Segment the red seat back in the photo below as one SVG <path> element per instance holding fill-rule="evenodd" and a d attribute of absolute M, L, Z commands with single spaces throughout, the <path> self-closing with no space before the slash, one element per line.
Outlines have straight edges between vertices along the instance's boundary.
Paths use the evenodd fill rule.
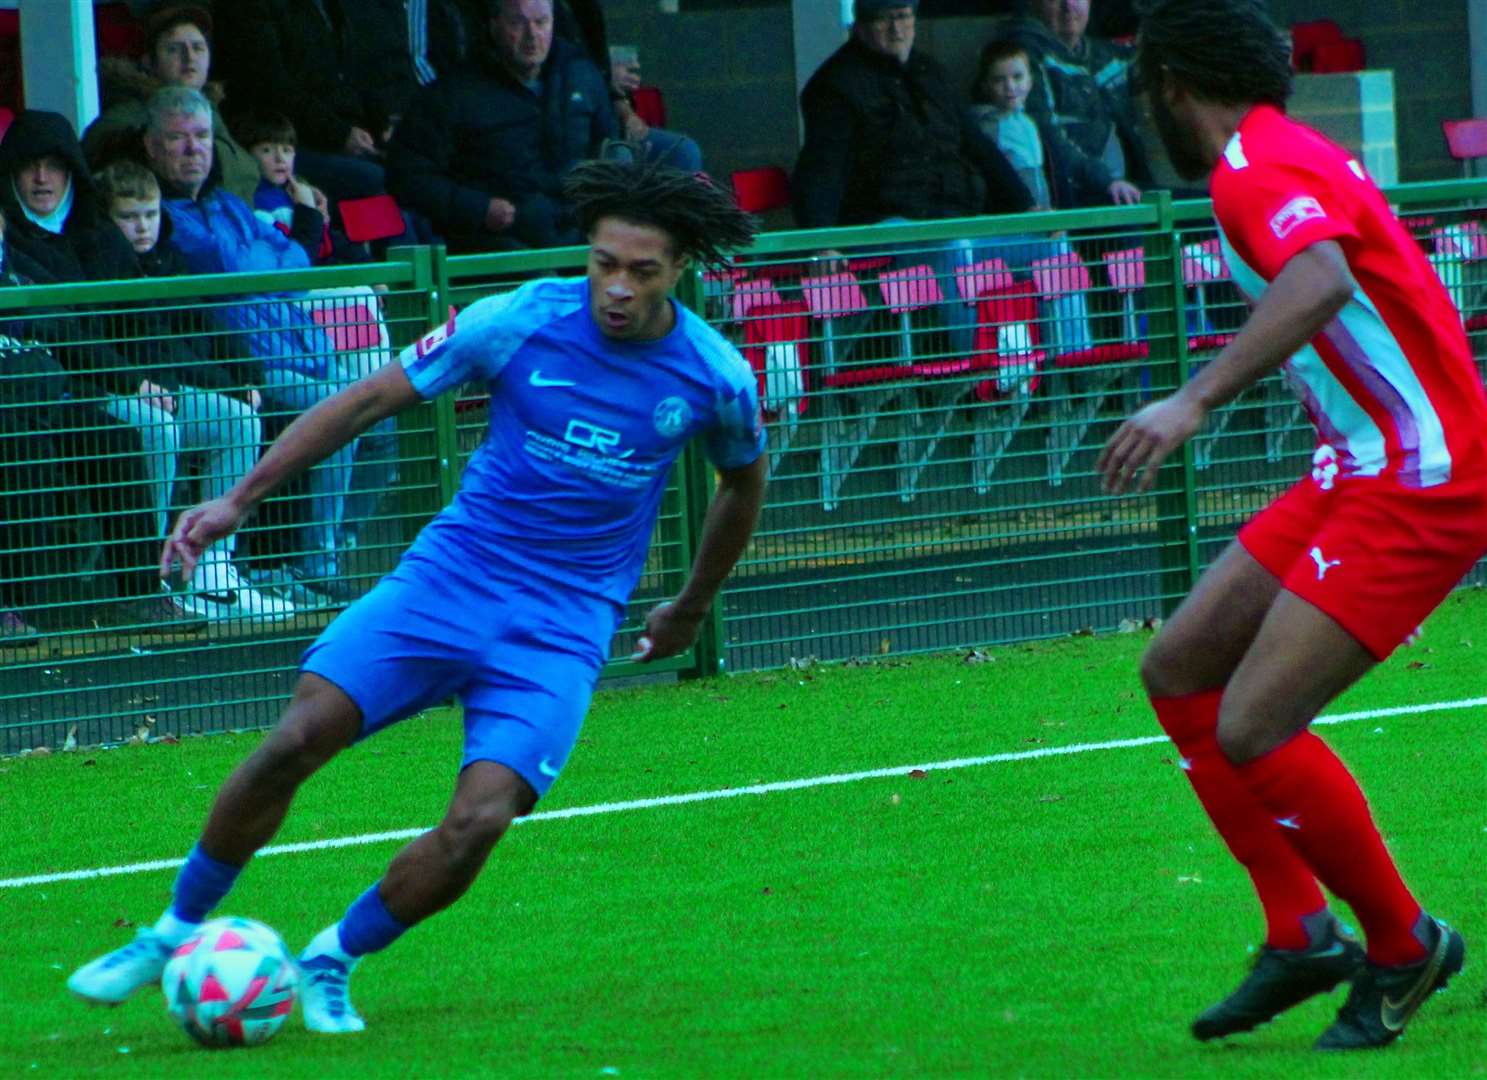
<path fill-rule="evenodd" d="M 666 109 L 662 92 L 658 87 L 641 85 L 631 92 L 632 105 L 637 115 L 649 126 L 664 128 L 666 124 Z"/>
<path fill-rule="evenodd" d="M 1442 126 L 1451 156 L 1460 161 L 1466 161 L 1487 155 L 1487 118 L 1464 119 L 1443 121 Z"/>
<path fill-rule="evenodd" d="M 1362 71 L 1366 65 L 1366 55 L 1363 43 L 1356 39 L 1347 38 L 1340 41 L 1323 43 L 1317 47 L 1313 54 L 1311 70 L 1315 73 L 1332 73 Z"/>
<path fill-rule="evenodd" d="M 1032 282 L 1022 281 L 988 291 L 977 298 L 977 318 L 971 362 L 972 370 L 993 371 L 1004 368 L 1021 368 L 1042 362 L 1036 288 Z M 1035 377 L 1030 388 L 1035 390 L 1037 381 Z"/>
<path fill-rule="evenodd" d="M 744 326 L 744 344 L 740 350 L 756 375 L 760 400 L 767 408 L 771 407 L 767 395 L 768 351 L 770 347 L 791 346 L 795 348 L 801 375 L 801 388 L 807 392 L 809 388 L 809 341 L 811 333 L 809 311 L 800 300 L 752 306 Z M 808 400 L 803 394 L 796 403 L 797 413 L 805 413 Z"/>
<path fill-rule="evenodd" d="M 359 199 L 341 201 L 338 205 L 344 230 L 349 239 L 357 243 L 389 238 L 402 234 L 406 228 L 401 211 L 397 203 L 390 195 L 382 194 Z"/>
<path fill-rule="evenodd" d="M 1319 45 L 1340 40 L 1344 37 L 1341 27 L 1332 19 L 1321 19 L 1294 24 L 1291 28 L 1293 67 L 1300 71 L 1311 70 L 1315 52 Z"/>
<path fill-rule="evenodd" d="M 789 176 L 784 169 L 778 166 L 765 166 L 751 169 L 736 171 L 731 174 L 731 182 L 736 202 L 741 210 L 751 213 L 762 213 L 790 207 L 791 197 Z"/>

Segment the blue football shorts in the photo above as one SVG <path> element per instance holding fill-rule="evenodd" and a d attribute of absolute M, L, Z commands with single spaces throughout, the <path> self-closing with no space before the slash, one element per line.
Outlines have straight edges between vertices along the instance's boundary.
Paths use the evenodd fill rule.
<path fill-rule="evenodd" d="M 524 778 L 541 797 L 552 786 L 576 740 L 600 671 L 623 612 L 620 606 L 511 569 L 472 582 L 407 556 L 397 568 L 339 616 L 303 654 L 300 670 L 325 678 L 345 692 L 363 713 L 360 739 L 454 696 L 464 705 L 464 765 L 487 759 L 507 766 Z"/>

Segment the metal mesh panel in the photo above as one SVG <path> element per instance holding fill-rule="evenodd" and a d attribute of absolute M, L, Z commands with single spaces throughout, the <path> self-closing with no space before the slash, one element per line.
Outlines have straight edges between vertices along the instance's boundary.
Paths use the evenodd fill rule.
<path fill-rule="evenodd" d="M 188 582 L 161 583 L 158 566 L 162 536 L 181 509 L 221 493 L 252 466 L 264 445 L 314 401 L 380 365 L 426 324 L 427 296 L 411 286 L 406 266 L 343 273 L 306 275 L 304 294 L 225 291 L 208 297 L 198 282 L 178 282 L 0 291 L 0 382 L 0 528 L 0 604 L 5 620 L 5 662 L 0 680 L 0 752 L 72 736 L 84 745 L 141 735 L 270 723 L 288 691 L 299 654 L 336 612 L 390 567 L 410 530 L 437 506 L 437 492 L 419 489 L 414 441 L 427 424 L 414 411 L 383 433 L 377 461 L 359 451 L 323 470 L 329 480 L 318 495 L 302 481 L 255 510 L 233 544 Z M 307 568 L 296 599 L 264 583 L 297 561 Z M 332 598 L 313 591 L 327 581 L 339 591 Z"/>
<path fill-rule="evenodd" d="M 1307 469 L 1313 434 L 1275 377 L 1228 405 L 1162 470 L 1152 493 L 1110 499 L 1100 493 L 1094 465 L 1100 446 L 1130 411 L 1182 384 L 1242 323 L 1245 309 L 1214 252 L 1209 205 L 1160 200 L 1135 207 L 765 236 L 729 269 L 684 277 L 680 297 L 735 342 L 756 373 L 769 429 L 771 490 L 755 541 L 725 588 L 721 614 L 692 653 L 646 670 L 715 671 L 720 645 L 733 668 L 772 667 L 795 655 L 835 658 L 1034 638 L 1129 625 L 1169 611 L 1250 515 Z M 447 259 L 439 249 L 403 249 L 391 264 L 268 275 L 218 275 L 136 282 L 0 290 L 0 753 L 37 745 L 272 723 L 289 688 L 300 651 L 344 604 L 390 568 L 418 530 L 451 496 L 489 418 L 483 387 L 416 408 L 323 473 L 340 479 L 326 490 L 300 480 L 264 503 L 242 531 L 233 566 L 271 596 L 327 585 L 340 596 L 298 605 L 292 614 L 221 610 L 183 631 L 155 570 L 165 518 L 225 485 L 260 449 L 313 401 L 380 363 L 456 310 L 536 276 L 580 273 L 580 249 Z M 1487 183 L 1402 186 L 1390 196 L 1463 313 L 1478 364 L 1487 362 Z M 700 533 L 713 473 L 691 448 L 668 486 L 645 574 L 617 640 L 608 674 L 624 674 L 645 609 L 679 589 Z M 257 432 L 227 434 L 222 414 L 196 410 L 215 394 L 247 406 L 258 389 Z M 170 419 L 119 406 L 160 395 L 147 380 L 172 396 Z M 1487 585 L 1487 564 L 1466 580 Z"/>

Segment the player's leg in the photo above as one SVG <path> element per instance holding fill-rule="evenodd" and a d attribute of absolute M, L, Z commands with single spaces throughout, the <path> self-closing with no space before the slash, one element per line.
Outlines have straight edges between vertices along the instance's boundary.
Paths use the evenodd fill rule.
<path fill-rule="evenodd" d="M 291 702 L 276 728 L 256 751 L 240 764 L 218 792 L 203 833 L 177 874 L 171 905 L 153 926 L 139 930 L 135 940 L 77 969 L 67 981 L 69 990 L 94 1004 L 118 1005 L 143 986 L 158 982 L 169 954 L 194 931 L 231 889 L 247 860 L 276 833 L 300 784 L 356 737 L 362 713 L 344 692 L 318 675 L 305 674 L 297 681 Z"/>
<path fill-rule="evenodd" d="M 447 907 L 466 891 L 513 820 L 528 813 L 554 782 L 575 743 L 620 612 L 613 604 L 568 595 L 559 604 L 546 589 L 511 580 L 503 590 L 508 607 L 490 627 L 483 662 L 460 689 L 465 728 L 464 764 L 450 808 L 439 825 L 407 846 L 394 860 L 384 878 L 354 901 L 340 922 L 321 931 L 301 955 L 300 963 L 307 976 L 303 997 L 307 1027 L 322 1032 L 360 1031 L 364 1025 L 348 999 L 349 975 L 360 957 L 388 946 L 413 924 Z"/>
<path fill-rule="evenodd" d="M 1219 743 L 1311 868 L 1332 892 L 1348 902 L 1365 930 L 1368 960 L 1337 1020 L 1318 1045 L 1324 1048 L 1370 1047 L 1390 1042 L 1429 993 L 1443 986 L 1464 964 L 1464 941 L 1455 930 L 1427 915 L 1405 884 L 1380 836 L 1360 787 L 1342 762 L 1307 725 L 1326 704 L 1373 667 L 1377 658 L 1327 613 L 1289 592 L 1282 592 L 1225 693 L 1219 724 Z"/>
<path fill-rule="evenodd" d="M 1236 541 L 1221 555 L 1159 633 L 1142 660 L 1142 678 L 1161 724 L 1178 748 L 1186 777 L 1233 855 L 1249 873 L 1267 920 L 1266 938 L 1252 970 L 1235 991 L 1200 1015 L 1192 1026 L 1196 1038 L 1208 1039 L 1249 1030 L 1313 995 L 1332 989 L 1355 969 L 1361 952 L 1337 925 L 1312 873 L 1217 744 L 1217 726 L 1224 687 L 1250 647 L 1280 589 L 1280 582 Z"/>
<path fill-rule="evenodd" d="M 312 1030 L 325 1033 L 358 1032 L 366 1025 L 349 1000 L 348 975 L 362 956 L 388 947 L 415 924 L 444 909 L 464 894 L 475 880 L 497 842 L 516 818 L 531 812 L 538 795 L 524 779 L 508 767 L 493 761 L 474 761 L 461 771 L 452 802 L 439 825 L 408 844 L 392 861 L 383 879 L 366 890 L 351 904 L 340 921 L 322 930 L 304 951 L 299 962 L 305 977 L 303 996 L 306 1025 Z"/>

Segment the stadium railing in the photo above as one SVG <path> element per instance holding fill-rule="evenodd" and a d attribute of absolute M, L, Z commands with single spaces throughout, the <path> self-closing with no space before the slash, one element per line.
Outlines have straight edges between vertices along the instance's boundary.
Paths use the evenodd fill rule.
<path fill-rule="evenodd" d="M 837 660 L 1139 627 L 1165 616 L 1248 516 L 1309 466 L 1310 430 L 1275 375 L 1225 409 L 1164 468 L 1152 493 L 1115 499 L 1100 494 L 1092 463 L 1104 439 L 1131 409 L 1178 386 L 1242 324 L 1244 306 L 1214 255 L 1210 206 L 1156 195 L 1139 206 L 766 235 L 725 269 L 684 275 L 680 297 L 738 345 L 758 376 L 770 439 L 771 492 L 756 536 L 693 651 L 645 670 L 693 674 L 776 666 L 793 659 Z M 261 726 L 275 719 L 302 651 L 339 607 L 305 603 L 291 619 L 227 617 L 186 635 L 142 609 L 159 541 L 136 440 L 100 414 L 97 384 L 185 341 L 192 363 L 216 362 L 247 386 L 253 353 L 293 354 L 275 318 L 318 328 L 307 358 L 336 361 L 340 379 L 386 359 L 468 303 L 540 275 L 582 273 L 582 249 L 451 257 L 438 248 L 405 248 L 381 264 L 304 271 L 0 289 L 0 611 L 19 613 L 38 634 L 0 633 L 0 752 Z M 488 414 L 483 388 L 471 387 L 403 414 L 390 438 L 397 476 L 388 493 L 374 489 L 375 461 L 348 464 L 352 526 L 336 533 L 341 590 L 354 596 L 389 568 L 421 525 L 451 497 Z M 1477 357 L 1487 356 L 1487 180 L 1401 185 L 1389 195 L 1462 309 Z M 689 449 L 667 489 L 650 558 L 605 674 L 641 674 L 627 659 L 647 608 L 674 591 L 689 565 L 713 479 L 704 457 Z M 303 482 L 267 503 L 244 531 L 237 561 L 251 573 L 310 553 L 303 537 L 317 505 Z M 170 507 L 189 505 L 200 494 L 201 463 L 184 458 Z M 63 401 L 42 400 L 59 385 L 36 375 L 48 355 L 72 371 Z M 265 440 L 294 413 L 282 403 L 264 406 Z"/>

